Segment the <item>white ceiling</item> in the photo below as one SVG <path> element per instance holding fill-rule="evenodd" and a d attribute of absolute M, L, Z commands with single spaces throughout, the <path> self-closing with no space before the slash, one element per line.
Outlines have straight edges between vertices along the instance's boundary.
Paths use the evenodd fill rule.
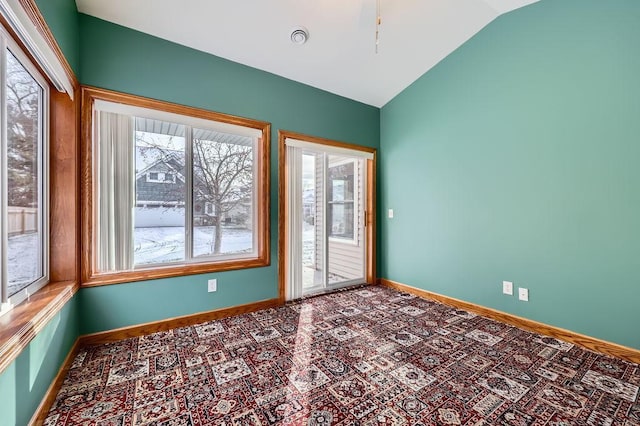
<path fill-rule="evenodd" d="M 382 23 L 380 27 L 378 54 L 375 53 L 375 36 L 376 0 L 75 0 L 80 12 L 266 71 L 374 106 L 381 107 L 499 15 L 539 0 L 380 0 Z M 291 30 L 298 25 L 306 27 L 311 35 L 305 45 L 294 45 L 289 38 Z"/>

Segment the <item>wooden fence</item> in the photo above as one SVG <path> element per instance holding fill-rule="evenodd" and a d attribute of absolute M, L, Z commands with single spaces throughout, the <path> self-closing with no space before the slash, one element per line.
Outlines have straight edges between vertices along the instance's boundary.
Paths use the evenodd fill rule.
<path fill-rule="evenodd" d="M 8 235 L 14 235 L 23 234 L 36 232 L 38 230 L 37 221 L 37 208 L 20 207 L 10 206 L 8 208 Z"/>

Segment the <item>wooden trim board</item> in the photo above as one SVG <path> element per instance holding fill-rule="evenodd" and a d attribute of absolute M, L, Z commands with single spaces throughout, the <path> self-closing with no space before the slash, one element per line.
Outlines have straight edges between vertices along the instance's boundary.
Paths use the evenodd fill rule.
<path fill-rule="evenodd" d="M 77 78 L 55 38 L 40 11 L 35 0 L 19 0 L 20 5 L 22 6 L 34 26 L 43 37 L 54 53 L 62 65 L 66 76 L 69 78 L 75 89 L 79 88 L 79 83 Z"/>
<path fill-rule="evenodd" d="M 289 250 L 288 234 L 286 230 L 287 223 L 285 219 L 286 207 L 289 203 L 286 188 L 284 182 L 289 181 L 289 176 L 288 167 L 286 167 L 286 156 L 285 135 L 279 130 L 278 155 L 278 297 L 281 303 L 285 303 L 286 299 L 286 284 L 288 276 L 287 265 L 288 256 L 286 254 Z"/>
<path fill-rule="evenodd" d="M 80 339 L 78 338 L 70 350 L 62 364 L 59 370 L 38 407 L 32 417 L 29 423 L 30 426 L 38 426 L 43 424 L 51 407 L 52 406 L 63 383 L 67 373 L 71 367 L 73 362 L 81 347 L 80 344 Z"/>
<path fill-rule="evenodd" d="M 387 279 L 381 278 L 377 282 L 381 285 L 415 295 L 419 297 L 439 302 L 456 308 L 461 309 L 532 332 L 560 339 L 583 347 L 590 350 L 626 360 L 635 363 L 640 363 L 640 350 L 631 348 L 578 333 L 493 309 L 414 287 Z"/>
<path fill-rule="evenodd" d="M 374 159 L 366 162 L 367 173 L 368 177 L 368 184 L 365 189 L 367 194 L 366 197 L 366 227 L 365 229 L 367 242 L 366 249 L 366 271 L 365 271 L 367 283 L 374 284 L 375 282 L 377 262 L 377 246 L 376 242 L 377 230 L 377 217 L 376 213 L 377 207 L 376 191 L 377 185 L 377 152 L 373 151 Z"/>
<path fill-rule="evenodd" d="M 0 317 L 0 374 L 11 364 L 31 341 L 65 305 L 80 288 L 76 282 L 61 282 L 48 284 L 34 294 L 28 299 Z"/>
<path fill-rule="evenodd" d="M 80 195 L 79 166 L 79 122 L 80 102 L 79 97 L 80 91 L 76 90 L 76 100 L 72 101 L 66 93 L 51 91 L 50 96 L 50 138 L 49 142 L 50 162 L 49 184 L 50 188 L 50 240 L 49 244 L 50 256 L 49 272 L 51 281 L 79 281 L 79 263 L 80 249 L 79 216 L 80 208 L 79 199 Z"/>
<path fill-rule="evenodd" d="M 112 330 L 85 335 L 80 336 L 80 342 L 82 347 L 86 346 L 111 342 L 129 338 L 137 337 L 176 328 L 184 327 L 219 319 L 254 312 L 259 310 L 277 307 L 283 305 L 279 298 L 275 298 L 246 304 L 193 314 L 161 320 L 133 326 L 124 327 Z"/>

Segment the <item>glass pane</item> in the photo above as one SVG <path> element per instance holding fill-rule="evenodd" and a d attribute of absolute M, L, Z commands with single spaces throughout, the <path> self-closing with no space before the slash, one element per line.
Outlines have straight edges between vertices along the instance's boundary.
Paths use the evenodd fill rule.
<path fill-rule="evenodd" d="M 43 91 L 41 87 L 10 51 L 7 52 L 6 98 L 7 112 L 7 157 L 8 191 L 7 195 L 8 209 L 8 291 L 9 297 L 43 276 L 43 272 L 41 207 L 40 198 L 40 184 L 41 180 L 39 167 L 41 154 L 40 138 L 41 130 L 41 108 Z"/>
<path fill-rule="evenodd" d="M 329 225 L 329 236 L 332 237 L 354 239 L 354 190 L 355 186 L 354 175 L 354 160 L 341 164 L 341 157 L 330 156 L 329 159 L 328 179 L 329 179 L 328 191 L 329 209 L 328 207 Z M 331 163 L 339 163 L 334 165 Z"/>
<path fill-rule="evenodd" d="M 303 245 L 302 261 L 303 289 L 322 286 L 324 282 L 324 258 L 323 221 L 323 184 L 324 158 L 322 154 L 308 153 L 302 153 L 302 196 L 303 216 L 302 231 Z"/>
<path fill-rule="evenodd" d="M 183 125 L 150 119 L 136 118 L 135 142 L 136 146 L 136 203 L 134 213 L 134 264 L 139 265 L 180 261 L 185 260 L 185 207 L 186 203 L 185 176 L 185 129 Z"/>
<path fill-rule="evenodd" d="M 328 225 L 327 229 L 330 237 L 328 241 L 328 285 L 335 285 L 364 278 L 364 240 L 362 190 L 364 164 L 363 160 L 350 157 L 330 156 L 328 158 L 328 177 L 327 188 L 329 201 L 327 207 Z"/>
<path fill-rule="evenodd" d="M 330 236 L 335 237 L 353 239 L 354 232 L 353 225 L 354 215 L 353 202 L 347 202 L 343 203 L 336 203 L 330 204 L 330 209 L 329 214 L 330 218 L 331 230 Z"/>
<path fill-rule="evenodd" d="M 253 222 L 254 197 L 253 188 L 254 139 L 248 137 L 223 133 L 205 129 L 193 129 L 193 256 L 203 256 L 250 253 L 254 253 Z"/>

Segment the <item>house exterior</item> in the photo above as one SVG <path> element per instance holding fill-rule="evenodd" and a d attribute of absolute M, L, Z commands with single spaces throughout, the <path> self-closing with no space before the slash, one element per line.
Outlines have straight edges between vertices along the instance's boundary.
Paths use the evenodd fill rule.
<path fill-rule="evenodd" d="M 185 225 L 185 199 L 187 195 L 185 190 L 184 163 L 184 152 L 171 150 L 158 155 L 159 149 L 155 148 L 137 147 L 137 165 L 144 167 L 136 173 L 136 199 L 134 217 L 135 227 L 176 227 Z M 205 191 L 198 191 L 198 184 L 196 181 L 193 208 L 193 226 L 210 226 L 215 225 L 218 218 L 213 203 L 201 200 L 198 195 Z M 226 225 L 249 226 L 251 217 L 251 201 L 236 203 L 230 210 L 223 213 L 220 218 Z M 148 165 L 144 165 L 149 159 L 153 159 Z"/>
<path fill-rule="evenodd" d="M 328 172 L 329 190 L 325 192 L 323 175 L 324 171 L 324 161 L 315 161 L 314 186 L 312 191 L 304 191 L 303 196 L 304 220 L 308 223 L 315 225 L 314 236 L 315 243 L 312 267 L 317 271 L 323 269 L 323 240 L 325 226 L 328 236 L 328 270 L 330 282 L 362 278 L 364 274 L 364 258 L 365 236 L 363 218 L 357 213 L 364 202 L 363 173 L 363 162 L 356 159 L 347 159 L 330 155 L 328 159 Z M 324 201 L 321 197 L 315 198 L 314 194 L 324 194 L 328 197 L 326 211 L 327 217 L 325 220 L 323 205 Z"/>
<path fill-rule="evenodd" d="M 185 226 L 185 182 L 181 163 L 176 154 L 171 154 L 156 161 L 136 174 L 136 201 L 134 215 L 135 227 Z"/>

